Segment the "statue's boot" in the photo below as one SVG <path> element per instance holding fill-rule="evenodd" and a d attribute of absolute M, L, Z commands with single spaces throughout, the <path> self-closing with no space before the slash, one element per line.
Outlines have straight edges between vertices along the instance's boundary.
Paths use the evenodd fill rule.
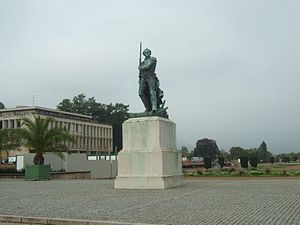
<path fill-rule="evenodd" d="M 154 114 L 157 110 L 157 100 L 156 93 L 151 93 L 151 99 L 152 111 Z"/>
<path fill-rule="evenodd" d="M 150 112 L 151 110 L 151 104 L 148 97 L 144 95 L 140 95 L 140 97 L 146 109 L 146 112 Z"/>

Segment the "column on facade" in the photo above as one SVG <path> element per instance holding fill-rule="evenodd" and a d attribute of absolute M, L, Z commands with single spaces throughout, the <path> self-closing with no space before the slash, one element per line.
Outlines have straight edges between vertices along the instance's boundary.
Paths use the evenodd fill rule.
<path fill-rule="evenodd" d="M 78 135 L 76 138 L 77 147 L 79 150 L 80 146 L 80 137 Z"/>

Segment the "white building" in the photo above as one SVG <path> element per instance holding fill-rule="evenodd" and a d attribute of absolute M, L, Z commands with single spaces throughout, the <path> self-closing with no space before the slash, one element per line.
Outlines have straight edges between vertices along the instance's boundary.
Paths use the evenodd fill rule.
<path fill-rule="evenodd" d="M 113 142 L 112 125 L 95 121 L 89 116 L 67 112 L 46 108 L 35 106 L 24 106 L 8 109 L 0 109 L 0 129 L 11 128 L 19 128 L 21 124 L 21 117 L 28 117 L 32 119 L 35 116 L 40 116 L 41 118 L 52 117 L 56 121 L 49 126 L 54 127 L 65 128 L 69 133 L 75 137 L 75 143 L 67 143 L 70 153 L 90 153 L 109 152 L 113 151 Z M 10 155 L 19 154 L 17 152 L 10 154 Z M 24 149 L 22 151 L 28 152 L 28 150 Z"/>

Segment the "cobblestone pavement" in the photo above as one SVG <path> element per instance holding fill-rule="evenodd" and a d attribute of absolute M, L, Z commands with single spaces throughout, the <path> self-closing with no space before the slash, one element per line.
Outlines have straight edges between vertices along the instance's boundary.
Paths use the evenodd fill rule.
<path fill-rule="evenodd" d="M 264 179 L 186 179 L 184 186 L 176 188 L 163 190 L 113 190 L 113 180 L 60 180 L 42 181 L 0 180 L 0 214 L 10 214 L 22 216 L 50 217 L 59 218 L 102 220 L 157 224 L 273 224 L 300 224 L 300 179 L 268 178 Z"/>

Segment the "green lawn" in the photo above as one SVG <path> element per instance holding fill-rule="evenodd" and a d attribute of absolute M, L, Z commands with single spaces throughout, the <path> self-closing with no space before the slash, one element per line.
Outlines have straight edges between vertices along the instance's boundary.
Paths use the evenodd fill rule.
<path fill-rule="evenodd" d="M 288 168 L 296 165 L 300 165 L 300 163 L 275 163 L 273 164 L 259 164 L 257 168 L 258 169 L 253 169 L 229 168 L 224 168 L 220 170 L 203 170 L 196 172 L 188 172 L 184 174 L 187 176 L 194 176 L 211 177 L 209 176 L 222 177 L 249 176 L 249 177 L 256 176 L 264 177 L 277 176 L 300 176 L 300 168 L 299 166 L 299 170 L 291 169 Z"/>
<path fill-rule="evenodd" d="M 300 165 L 300 163 L 275 163 L 273 164 L 258 164 L 257 170 L 258 169 L 264 169 L 268 168 L 273 169 L 281 169 L 288 168 L 288 167 L 296 165 Z"/>

